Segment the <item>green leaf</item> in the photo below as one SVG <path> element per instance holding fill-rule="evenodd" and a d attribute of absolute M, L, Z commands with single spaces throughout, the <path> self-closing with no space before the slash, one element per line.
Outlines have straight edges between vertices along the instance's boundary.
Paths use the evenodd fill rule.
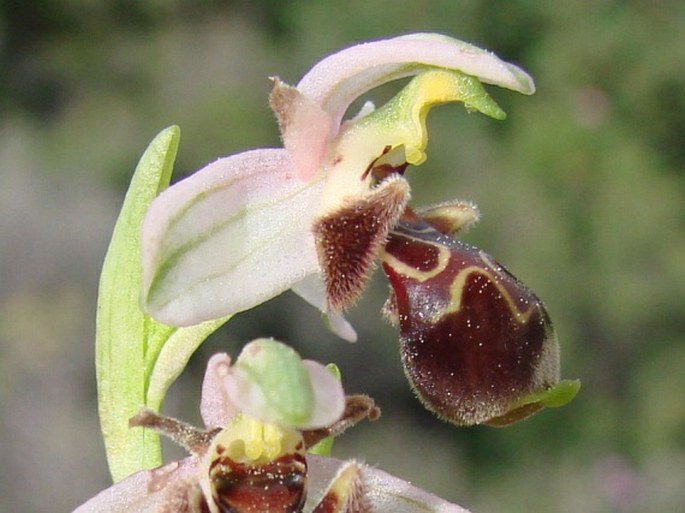
<path fill-rule="evenodd" d="M 144 406 L 158 411 L 168 387 L 183 369 L 192 353 L 202 341 L 228 319 L 223 319 L 181 329 L 160 324 L 141 311 L 139 301 L 142 279 L 140 248 L 140 232 L 142 221 L 151 202 L 169 183 L 180 137 L 180 128 L 173 126 L 162 131 L 150 144 L 139 162 L 127 193 L 106 255 L 100 280 L 96 326 L 96 365 L 100 421 L 111 475 L 115 482 L 141 469 L 155 467 L 161 463 L 161 448 L 158 436 L 149 430 L 128 428 L 128 420 Z"/>

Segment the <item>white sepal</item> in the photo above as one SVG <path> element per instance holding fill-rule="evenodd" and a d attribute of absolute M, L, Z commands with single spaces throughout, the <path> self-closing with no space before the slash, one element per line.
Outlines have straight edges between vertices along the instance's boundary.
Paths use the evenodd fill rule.
<path fill-rule="evenodd" d="M 317 270 L 316 255 L 310 229 L 322 187 L 322 179 L 303 182 L 297 178 L 287 151 L 280 149 L 260 149 L 246 152 L 220 159 L 166 190 L 152 203 L 143 226 L 143 308 L 159 321 L 176 326 L 190 325 L 249 309 L 277 295 Z"/>

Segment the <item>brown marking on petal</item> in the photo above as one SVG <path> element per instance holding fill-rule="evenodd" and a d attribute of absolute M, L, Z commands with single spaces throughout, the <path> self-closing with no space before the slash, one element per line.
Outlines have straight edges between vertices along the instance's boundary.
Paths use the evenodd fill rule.
<path fill-rule="evenodd" d="M 423 404 L 444 419 L 459 425 L 480 424 L 498 417 L 506 418 L 522 397 L 534 391 L 544 390 L 558 381 L 558 351 L 556 338 L 544 306 L 534 293 L 490 257 L 478 249 L 441 234 L 418 219 L 403 220 L 391 235 L 383 257 L 383 266 L 393 288 L 400 326 L 402 358 L 406 374 Z M 411 263 L 423 263 L 422 252 L 430 260 L 435 250 L 431 246 L 449 250 L 449 262 L 440 273 L 423 280 L 425 273 L 412 269 Z"/>
<path fill-rule="evenodd" d="M 295 87 L 285 84 L 277 77 L 272 77 L 273 87 L 269 97 L 269 104 L 276 116 L 280 129 L 281 133 L 285 133 L 292 122 L 293 110 L 293 106 L 297 103 L 300 93 Z"/>
<path fill-rule="evenodd" d="M 346 397 L 346 403 L 344 411 L 340 419 L 331 425 L 320 429 L 302 431 L 302 435 L 305 442 L 305 447 L 308 449 L 325 438 L 332 436 L 338 436 L 367 417 L 371 421 L 377 420 L 380 416 L 380 408 L 376 405 L 374 400 L 368 395 L 359 395 L 351 395 Z"/>
<path fill-rule="evenodd" d="M 306 498 L 307 462 L 302 454 L 288 454 L 266 464 L 252 465 L 238 463 L 227 457 L 217 457 L 212 460 L 209 469 L 209 476 L 214 501 L 222 513 L 293 513 L 301 511 Z"/>
<path fill-rule="evenodd" d="M 367 283 L 376 257 L 386 241 L 390 228 L 396 224 L 409 198 L 409 185 L 400 175 L 394 175 L 373 189 L 365 196 L 355 201 L 348 202 L 335 212 L 330 213 L 316 221 L 313 228 L 317 249 L 319 263 L 323 273 L 329 309 L 336 312 L 341 311 L 356 301 Z"/>
<path fill-rule="evenodd" d="M 362 476 L 362 469 L 361 465 L 353 461 L 344 464 L 338 472 L 321 500 L 312 511 L 312 513 L 367 513 L 371 511 L 370 505 L 366 499 L 366 491 Z"/>

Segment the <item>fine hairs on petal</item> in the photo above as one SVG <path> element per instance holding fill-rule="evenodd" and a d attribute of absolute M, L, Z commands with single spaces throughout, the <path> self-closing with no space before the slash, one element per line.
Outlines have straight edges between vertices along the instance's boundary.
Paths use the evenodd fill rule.
<path fill-rule="evenodd" d="M 329 309 L 335 312 L 340 311 L 355 303 L 367 283 L 376 257 L 386 241 L 390 229 L 399 219 L 409 199 L 410 193 L 408 183 L 401 175 L 392 175 L 381 183 L 367 195 L 358 200 L 347 202 L 338 210 L 326 215 L 315 222 L 313 229 L 317 247 L 319 263 L 323 272 Z"/>
<path fill-rule="evenodd" d="M 128 421 L 131 428 L 138 427 L 142 427 L 153 430 L 169 438 L 192 454 L 203 454 L 209 446 L 216 433 L 215 431 L 211 431 L 201 430 L 185 422 L 169 417 L 159 415 L 148 409 L 143 409 Z"/>

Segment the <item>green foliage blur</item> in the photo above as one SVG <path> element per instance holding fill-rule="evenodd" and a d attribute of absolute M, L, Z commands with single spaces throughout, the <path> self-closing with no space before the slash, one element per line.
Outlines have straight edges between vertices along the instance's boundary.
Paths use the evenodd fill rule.
<path fill-rule="evenodd" d="M 576 401 L 561 410 L 549 410 L 509 429 L 454 429 L 424 412 L 409 390 L 400 365 L 395 332 L 378 314 L 388 290 L 381 275 L 350 317 L 359 330 L 360 342 L 350 346 L 326 332 L 316 312 L 289 293 L 235 319 L 203 346 L 167 399 L 165 412 L 197 422 L 200 379 L 208 356 L 219 349 L 236 354 L 243 343 L 260 336 L 274 336 L 295 346 L 304 357 L 339 364 L 347 390 L 372 394 L 384 410 L 382 420 L 356 428 L 335 443 L 336 456 L 360 458 L 477 512 L 673 512 L 685 505 L 685 168 L 685 4 L 681 0 L 542 2 L 527 0 L 391 1 L 314 1 L 40 0 L 0 3 L 0 409 L 0 512 L 67 511 L 109 484 L 97 422 L 93 362 L 94 307 L 99 269 L 126 186 L 141 152 L 160 129 L 175 123 L 183 130 L 175 177 L 184 176 L 218 157 L 252 147 L 279 145 L 277 127 L 266 101 L 273 74 L 292 84 L 319 58 L 355 42 L 417 31 L 440 32 L 475 43 L 529 70 L 539 90 L 532 98 L 491 87 L 489 91 L 509 115 L 500 123 L 453 106 L 436 109 L 429 119 L 429 162 L 409 172 L 416 206 L 459 197 L 478 203 L 484 219 L 466 238 L 495 256 L 545 300 L 561 339 L 563 378 L 580 378 L 584 385 Z M 394 84 L 372 94 L 380 103 L 398 89 Z"/>

